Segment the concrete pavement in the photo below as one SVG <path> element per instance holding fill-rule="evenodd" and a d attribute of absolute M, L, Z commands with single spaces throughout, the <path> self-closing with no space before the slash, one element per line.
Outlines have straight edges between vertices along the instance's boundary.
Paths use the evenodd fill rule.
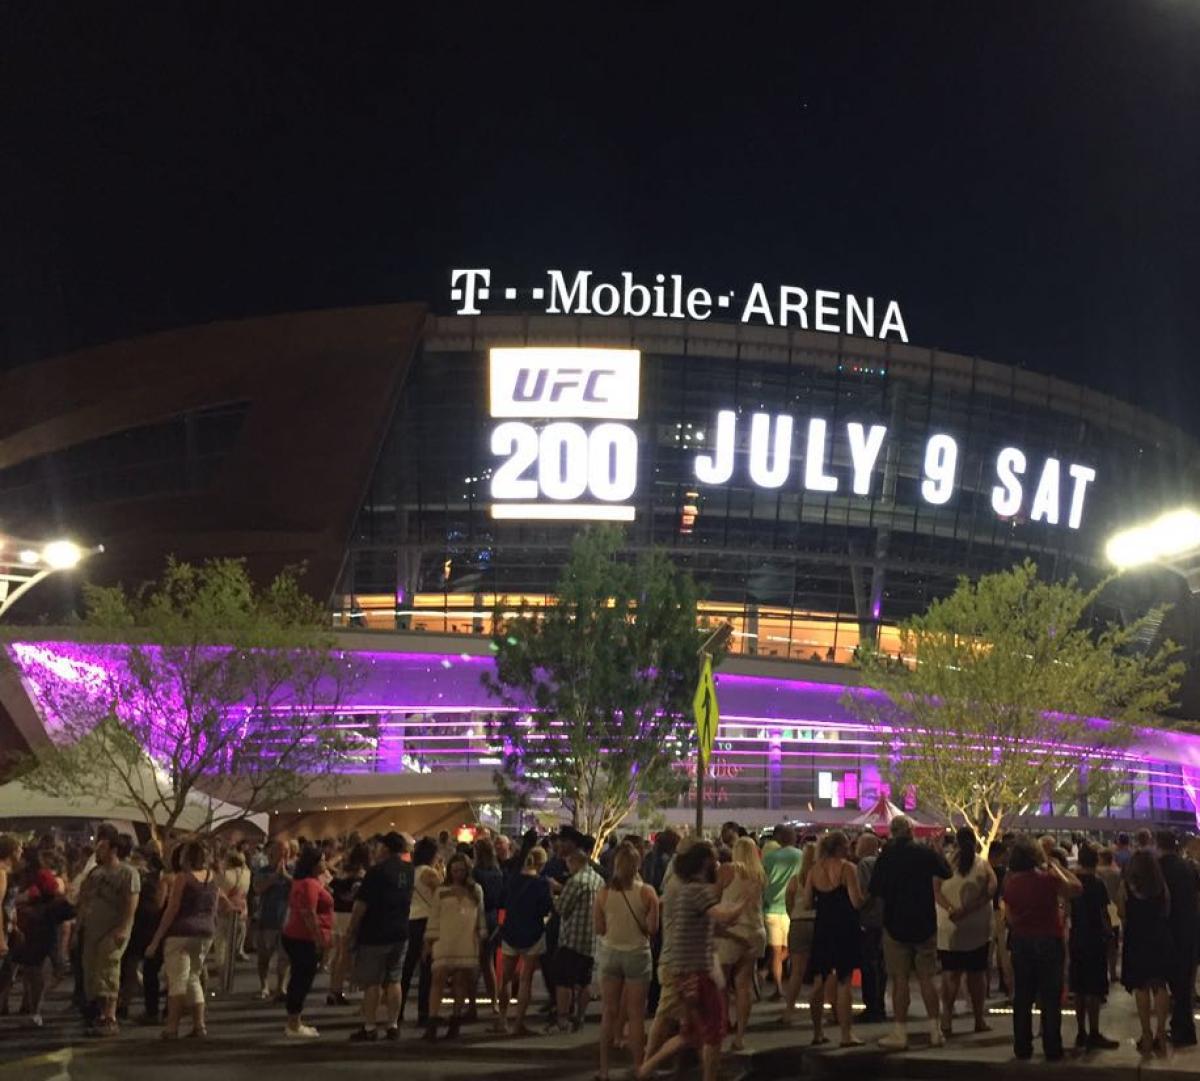
<path fill-rule="evenodd" d="M 283 1007 L 256 999 L 250 967 L 240 970 L 235 993 L 211 999 L 208 1038 L 162 1042 L 158 1028 L 127 1024 L 119 1038 L 88 1040 L 60 992 L 50 1001 L 41 1030 L 19 1015 L 0 1019 L 0 1079 L 20 1078 L 24 1081 L 228 1081 L 297 1081 L 302 1078 L 393 1075 L 397 1069 L 415 1080 L 460 1078 L 533 1081 L 555 1078 L 591 1078 L 595 1072 L 598 1029 L 594 1010 L 582 1032 L 516 1039 L 495 1034 L 487 1021 L 465 1026 L 460 1040 L 427 1045 L 413 1025 L 406 1026 L 398 1043 L 351 1044 L 347 1039 L 358 1023 L 355 1008 L 325 1006 L 326 977 L 320 975 L 305 1017 L 322 1031 L 318 1041 L 292 1041 L 283 1036 Z M 1102 1020 L 1107 1034 L 1123 1042 L 1118 1050 L 1075 1055 L 1070 1049 L 1075 1030 L 1073 1013 L 1063 1017 L 1068 1056 L 1060 1065 L 1045 1064 L 1038 1053 L 1029 1064 L 1013 1060 L 1009 1014 L 998 1009 L 990 1015 L 993 1033 L 954 1036 L 944 1049 L 930 1049 L 923 1018 L 913 1024 L 909 1051 L 885 1054 L 874 1044 L 887 1025 L 855 1026 L 868 1045 L 860 1049 L 811 1049 L 807 1018 L 786 1030 L 777 1024 L 778 1004 L 756 1003 L 745 1053 L 724 1055 L 723 1076 L 774 1079 L 832 1076 L 920 1078 L 1011 1077 L 1033 1071 L 1082 1081 L 1140 1077 L 1200 1080 L 1200 1051 L 1194 1048 L 1173 1051 L 1163 1058 L 1141 1059 L 1132 1044 L 1138 1028 L 1130 996 L 1115 986 Z M 618 1051 L 613 1063 L 622 1068 L 628 1060 Z M 970 1023 L 960 1017 L 957 1027 L 965 1033 Z"/>

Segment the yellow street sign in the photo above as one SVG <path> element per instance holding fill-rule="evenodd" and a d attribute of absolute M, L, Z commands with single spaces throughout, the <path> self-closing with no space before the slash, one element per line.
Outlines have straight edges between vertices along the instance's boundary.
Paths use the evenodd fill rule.
<path fill-rule="evenodd" d="M 719 714 L 715 682 L 713 677 L 711 656 L 705 655 L 693 703 L 697 728 L 698 744 L 701 766 L 707 766 L 719 727 Z"/>

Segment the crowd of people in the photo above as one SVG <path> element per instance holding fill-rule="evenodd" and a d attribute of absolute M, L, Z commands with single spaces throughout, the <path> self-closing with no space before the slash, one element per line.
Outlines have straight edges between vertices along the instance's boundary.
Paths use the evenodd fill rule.
<path fill-rule="evenodd" d="M 1041 1012 L 1041 1045 L 1048 1061 L 1063 1057 L 1062 1011 L 1069 1001 L 1077 1018 L 1076 1048 L 1084 1053 L 1118 1046 L 1100 1028 L 1104 1004 L 1117 977 L 1136 1000 L 1144 1055 L 1197 1042 L 1193 1015 L 1200 873 L 1173 833 L 1119 835 L 1114 846 L 1007 834 L 984 851 L 966 826 L 918 841 L 909 818 L 899 816 L 886 839 L 834 830 L 815 837 L 783 824 L 759 839 L 730 821 L 713 841 L 664 829 L 653 838 L 611 838 L 597 857 L 593 839 L 568 826 L 546 838 L 531 830 L 518 839 L 480 827 L 469 842 L 396 833 L 324 841 L 184 839 L 166 851 L 101 824 L 89 846 L 69 846 L 49 836 L 28 844 L 0 835 L 0 1013 L 8 1013 L 19 984 L 19 1010 L 38 1026 L 49 988 L 73 978 L 73 1001 L 94 1037 L 115 1037 L 140 1001 L 139 1022 L 160 1026 L 163 1039 L 205 1036 L 208 995 L 232 989 L 233 970 L 253 949 L 260 997 L 283 1006 L 287 1039 L 319 1038 L 305 1014 L 318 974 L 327 973 L 326 1006 L 359 1011 L 351 1041 L 397 1040 L 407 1020 L 430 1042 L 459 1039 L 463 1026 L 483 1021 L 514 1037 L 532 1037 L 543 988 L 546 1033 L 581 1029 L 593 993 L 600 995 L 599 1078 L 607 1079 L 617 1048 L 626 1050 L 637 1076 L 647 1076 L 684 1047 L 696 1049 L 706 1078 L 715 1078 L 721 1047 L 743 1048 L 755 1003 L 775 1024 L 794 1025 L 806 1000 L 812 1045 L 856 1046 L 854 976 L 860 974 L 862 1021 L 892 1023 L 879 1045 L 897 1051 L 910 1045 L 910 985 L 915 976 L 933 1048 L 953 1035 L 959 997 L 965 994 L 972 1031 L 989 1030 L 987 1002 L 993 979 L 1012 1007 L 1014 1055 L 1033 1056 L 1033 1006 Z"/>

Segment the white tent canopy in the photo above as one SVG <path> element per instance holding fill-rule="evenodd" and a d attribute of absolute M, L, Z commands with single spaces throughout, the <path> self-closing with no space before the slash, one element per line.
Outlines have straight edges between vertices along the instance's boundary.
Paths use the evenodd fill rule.
<path fill-rule="evenodd" d="M 147 816 L 127 800 L 123 800 L 120 786 L 114 784 L 109 798 L 104 800 L 49 795 L 14 781 L 0 786 L 0 819 L 23 818 L 77 818 L 145 822 Z M 233 805 L 193 790 L 187 797 L 185 808 L 175 827 L 186 833 L 205 829 L 211 821 L 216 826 L 241 816 L 240 809 Z M 269 817 L 264 812 L 242 819 L 266 835 L 269 828 Z"/>

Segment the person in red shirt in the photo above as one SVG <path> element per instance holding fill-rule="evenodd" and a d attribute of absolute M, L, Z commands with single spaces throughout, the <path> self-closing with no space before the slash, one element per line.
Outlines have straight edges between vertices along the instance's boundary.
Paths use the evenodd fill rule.
<path fill-rule="evenodd" d="M 327 868 L 322 849 L 316 846 L 309 846 L 302 850 L 295 864 L 288 902 L 288 915 L 282 931 L 282 945 L 290 963 L 290 974 L 286 992 L 286 1002 L 288 1019 L 284 1035 L 294 1038 L 314 1038 L 318 1036 L 317 1028 L 302 1023 L 302 1010 L 319 966 L 322 953 L 331 946 L 333 922 L 333 897 L 322 883 Z"/>
<path fill-rule="evenodd" d="M 1014 1051 L 1018 1059 L 1030 1059 L 1033 1050 L 1032 1009 L 1034 1001 L 1038 1001 L 1041 1015 L 1043 1051 L 1048 1061 L 1062 1059 L 1061 1009 L 1065 952 L 1059 898 L 1077 896 L 1083 890 L 1077 877 L 1050 858 L 1029 838 L 1021 837 L 1014 842 L 1003 887 L 1003 902 L 1010 935 L 1014 978 L 1013 1015 Z"/>

